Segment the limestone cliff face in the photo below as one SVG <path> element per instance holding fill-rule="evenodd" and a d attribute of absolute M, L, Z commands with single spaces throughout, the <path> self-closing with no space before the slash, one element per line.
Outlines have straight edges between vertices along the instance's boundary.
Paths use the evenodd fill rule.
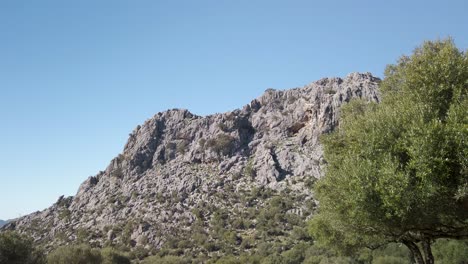
<path fill-rule="evenodd" d="M 61 198 L 48 209 L 25 216 L 4 227 L 31 234 L 37 242 L 52 248 L 58 245 L 80 240 L 86 240 L 97 245 L 112 244 L 122 244 L 131 247 L 161 248 L 171 239 L 178 236 L 192 241 L 194 232 L 202 233 L 207 240 L 216 242 L 218 238 L 213 231 L 217 224 L 218 215 L 222 215 L 222 228 L 233 232 L 240 240 L 260 231 L 263 221 L 254 216 L 263 213 L 262 208 L 273 206 L 275 197 L 287 199 L 291 201 L 276 213 L 288 217 L 294 215 L 303 220 L 311 216 L 315 207 L 311 187 L 315 179 L 321 177 L 321 169 L 323 165 L 322 150 L 318 140 L 321 134 L 332 131 L 337 125 L 340 107 L 353 98 L 362 98 L 369 101 L 379 101 L 378 79 L 367 73 L 353 73 L 344 78 L 325 78 L 302 87 L 283 91 L 269 89 L 261 96 L 242 108 L 231 112 L 203 117 L 195 115 L 186 110 L 175 109 L 159 113 L 146 121 L 132 132 L 121 154 L 112 160 L 107 168 L 82 183 L 75 197 Z M 278 236 L 289 236 L 294 227 L 284 223 Z M 233 219 L 249 220 L 248 224 L 238 226 Z"/>

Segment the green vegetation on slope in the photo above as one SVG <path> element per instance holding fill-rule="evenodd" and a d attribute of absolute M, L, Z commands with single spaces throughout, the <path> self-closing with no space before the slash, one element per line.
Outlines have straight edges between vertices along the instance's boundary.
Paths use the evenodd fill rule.
<path fill-rule="evenodd" d="M 351 256 L 343 256 L 332 250 L 318 247 L 311 242 L 302 242 L 286 250 L 281 249 L 277 244 L 273 243 L 258 252 L 251 252 L 245 250 L 235 255 L 214 255 L 209 258 L 202 256 L 184 256 L 183 254 L 175 255 L 168 254 L 163 256 L 159 254 L 141 258 L 134 252 L 122 252 L 113 248 L 95 249 L 85 244 L 63 246 L 54 250 L 45 257 L 41 250 L 36 248 L 30 244 L 30 240 L 14 233 L 9 232 L 0 234 L 0 264 L 13 264 L 17 263 L 44 264 L 124 264 L 136 263 L 147 264 L 168 264 L 201 263 L 234 264 L 252 263 L 265 264 L 273 263 L 286 264 L 306 263 L 311 264 L 339 263 L 348 264 L 366 263 L 375 264 L 410 263 L 410 252 L 400 244 L 393 243 L 372 251 L 367 249 L 356 252 Z M 468 259 L 468 241 L 446 240 L 439 240 L 433 246 L 434 254 L 440 263 L 449 264 L 466 264 Z M 8 239 L 15 242 L 5 243 Z"/>
<path fill-rule="evenodd" d="M 14 232 L 7 231 L 0 233 L 0 264 L 38 264 L 45 263 L 44 255 L 41 250 L 35 248 L 31 239 L 25 236 L 18 234 Z"/>

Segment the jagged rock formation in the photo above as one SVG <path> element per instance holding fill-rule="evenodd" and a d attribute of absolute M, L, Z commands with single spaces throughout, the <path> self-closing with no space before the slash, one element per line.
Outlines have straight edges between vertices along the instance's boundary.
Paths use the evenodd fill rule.
<path fill-rule="evenodd" d="M 216 252 L 221 250 L 255 250 L 259 239 L 283 241 L 292 236 L 304 237 L 304 220 L 311 216 L 315 206 L 311 190 L 314 180 L 320 177 L 323 164 L 322 150 L 318 140 L 320 135 L 332 131 L 336 126 L 341 105 L 353 98 L 361 98 L 371 101 L 378 101 L 378 79 L 369 74 L 352 73 L 345 78 L 325 78 L 304 87 L 281 91 L 269 89 L 261 96 L 242 108 L 231 112 L 203 117 L 195 115 L 186 110 L 175 109 L 159 113 L 136 128 L 131 134 L 122 153 L 112 160 L 107 168 L 84 182 L 74 197 L 61 198 L 48 209 L 25 216 L 3 227 L 29 233 L 39 243 L 46 245 L 49 249 L 61 244 L 86 240 L 99 246 L 110 244 L 151 249 L 178 248 L 186 251 L 201 252 Z"/>

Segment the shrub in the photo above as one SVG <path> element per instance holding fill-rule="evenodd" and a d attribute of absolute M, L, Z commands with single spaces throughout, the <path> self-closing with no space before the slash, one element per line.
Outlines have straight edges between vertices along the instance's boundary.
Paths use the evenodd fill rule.
<path fill-rule="evenodd" d="M 206 143 L 206 139 L 202 138 L 199 140 L 199 143 L 200 147 L 204 148 Z"/>
<path fill-rule="evenodd" d="M 228 132 L 229 130 L 229 129 L 227 125 L 223 123 L 220 123 L 217 125 L 220 130 L 224 132 Z"/>
<path fill-rule="evenodd" d="M 244 168 L 244 174 L 250 178 L 250 179 L 254 179 L 256 176 L 256 171 L 254 167 L 253 160 L 251 157 Z"/>
<path fill-rule="evenodd" d="M 59 219 L 67 221 L 69 220 L 71 216 L 71 211 L 67 208 L 65 208 L 59 211 L 59 216 L 58 214 Z"/>
<path fill-rule="evenodd" d="M 223 134 L 219 134 L 216 138 L 208 140 L 206 143 L 207 147 L 215 152 L 219 155 L 229 155 L 234 150 L 235 142 L 235 138 L 229 135 Z"/>
<path fill-rule="evenodd" d="M 268 256 L 261 261 L 262 264 L 286 264 L 285 258 L 280 255 L 273 254 Z"/>
<path fill-rule="evenodd" d="M 131 262 L 129 258 L 129 257 L 124 254 L 113 248 L 105 248 L 101 250 L 102 264 L 130 264 Z"/>
<path fill-rule="evenodd" d="M 303 243 L 296 245 L 295 247 L 289 250 L 282 253 L 282 256 L 284 260 L 284 263 L 292 263 L 290 264 L 297 263 L 301 263 L 304 261 L 305 257 L 305 252 L 308 246 L 307 244 L 301 244 Z"/>
<path fill-rule="evenodd" d="M 91 249 L 89 245 L 71 245 L 67 246 L 63 246 L 58 248 L 50 253 L 47 257 L 47 263 L 50 264 L 98 264 L 102 263 L 102 257 L 100 251 L 95 249 Z"/>
<path fill-rule="evenodd" d="M 226 256 L 221 258 L 216 261 L 216 264 L 241 264 L 240 260 L 233 256 Z"/>
<path fill-rule="evenodd" d="M 149 252 L 148 249 L 145 248 L 141 246 L 137 246 L 131 253 L 134 257 L 141 260 L 148 256 Z"/>
<path fill-rule="evenodd" d="M 89 234 L 88 230 L 87 230 L 83 228 L 78 228 L 76 232 L 77 236 L 77 241 L 80 243 L 85 243 L 83 242 L 87 241 Z"/>
<path fill-rule="evenodd" d="M 375 264 L 395 264 L 408 263 L 408 259 L 406 257 L 406 259 L 398 257 L 392 256 L 380 256 L 376 258 L 375 258 L 372 263 Z"/>
<path fill-rule="evenodd" d="M 140 264 L 186 264 L 191 263 L 189 260 L 182 257 L 174 256 L 166 256 L 162 257 L 156 256 L 151 256 L 147 258 L 140 262 Z"/>
<path fill-rule="evenodd" d="M 435 259 L 441 263 L 448 264 L 464 264 L 468 263 L 468 240 L 461 241 L 444 239 L 440 239 L 435 242 L 433 247 L 434 249 L 434 255 Z"/>
<path fill-rule="evenodd" d="M 9 231 L 0 233 L 0 264 L 40 264 L 45 263 L 45 259 L 43 253 L 39 250 L 34 247 L 31 239 L 14 232 Z"/>
<path fill-rule="evenodd" d="M 57 207 L 69 207 L 70 203 L 71 204 L 73 197 L 69 196 L 71 197 L 64 198 L 64 195 L 63 195 L 59 197 L 56 203 Z"/>
<path fill-rule="evenodd" d="M 179 142 L 178 142 L 176 146 L 176 152 L 180 154 L 185 154 L 189 145 L 190 144 L 186 141 L 184 140 Z"/>
<path fill-rule="evenodd" d="M 336 94 L 336 91 L 331 88 L 325 88 L 323 91 L 325 94 L 332 95 Z"/>
<path fill-rule="evenodd" d="M 116 178 L 121 179 L 125 176 L 124 175 L 123 171 L 121 167 L 119 167 L 115 168 L 111 173 L 111 176 Z"/>

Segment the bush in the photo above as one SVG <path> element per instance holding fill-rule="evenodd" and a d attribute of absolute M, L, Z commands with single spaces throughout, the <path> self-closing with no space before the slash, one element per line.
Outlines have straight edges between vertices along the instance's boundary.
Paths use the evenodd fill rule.
<path fill-rule="evenodd" d="M 100 251 L 95 249 L 91 249 L 88 245 L 72 245 L 68 246 L 63 246 L 58 248 L 50 253 L 47 257 L 47 263 L 50 264 L 98 264 L 102 263 L 102 257 Z"/>
<path fill-rule="evenodd" d="M 250 179 L 254 179 L 256 176 L 256 171 L 254 167 L 253 160 L 251 157 L 244 168 L 244 175 L 248 176 Z"/>
<path fill-rule="evenodd" d="M 284 259 L 281 255 L 272 255 L 268 256 L 261 261 L 261 264 L 286 264 L 285 260 Z"/>
<path fill-rule="evenodd" d="M 441 263 L 448 264 L 468 264 L 468 240 L 462 241 L 444 239 L 440 239 L 435 242 L 433 246 L 433 253 L 436 260 Z"/>
<path fill-rule="evenodd" d="M 233 256 L 226 256 L 221 258 L 216 261 L 216 264 L 241 264 L 240 260 Z"/>
<path fill-rule="evenodd" d="M 404 258 L 392 256 L 379 256 L 372 261 L 373 264 L 396 264 L 409 263 L 407 258 Z"/>
<path fill-rule="evenodd" d="M 113 248 L 105 248 L 101 250 L 102 264 L 130 264 L 131 262 L 129 258 L 129 257 Z"/>
<path fill-rule="evenodd" d="M 216 138 L 208 140 L 206 143 L 206 146 L 215 152 L 219 155 L 227 155 L 231 154 L 234 148 L 235 144 L 235 138 L 229 135 L 223 134 L 219 134 Z"/>
<path fill-rule="evenodd" d="M 176 152 L 180 154 L 185 154 L 189 145 L 189 143 L 185 140 L 178 142 L 176 146 Z"/>
<path fill-rule="evenodd" d="M 149 252 L 147 249 L 141 246 L 137 246 L 131 253 L 131 255 L 138 259 L 143 259 L 148 256 Z"/>
<path fill-rule="evenodd" d="M 227 125 L 223 123 L 220 123 L 217 125 L 220 130 L 224 132 L 228 132 L 229 130 L 229 129 Z"/>
<path fill-rule="evenodd" d="M 166 256 L 162 257 L 156 256 L 153 256 L 149 257 L 140 262 L 140 264 L 186 264 L 191 263 L 189 260 L 182 257 L 174 256 Z"/>
<path fill-rule="evenodd" d="M 257 255 L 243 255 L 239 257 L 240 263 L 258 264 L 262 263 L 261 262 L 262 257 Z"/>
<path fill-rule="evenodd" d="M 45 263 L 44 254 L 39 250 L 34 247 L 31 239 L 14 232 L 8 231 L 0 233 L 0 264 L 40 264 Z"/>
<path fill-rule="evenodd" d="M 284 263 L 292 264 L 297 263 L 301 263 L 304 261 L 305 257 L 305 253 L 309 245 L 304 243 L 300 243 L 291 249 L 282 253 L 282 256 L 284 260 Z"/>

